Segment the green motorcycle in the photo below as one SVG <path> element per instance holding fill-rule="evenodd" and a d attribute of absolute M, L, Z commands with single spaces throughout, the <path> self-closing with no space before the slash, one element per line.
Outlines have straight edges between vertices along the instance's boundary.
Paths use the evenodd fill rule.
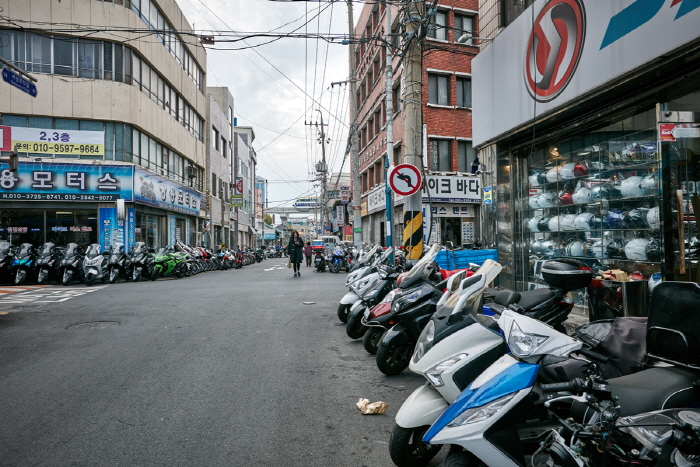
<path fill-rule="evenodd" d="M 179 278 L 185 275 L 187 266 L 186 262 L 187 258 L 187 255 L 183 253 L 175 251 L 172 247 L 165 247 L 167 248 L 162 248 L 155 254 L 153 267 L 150 278 L 153 282 L 158 277 L 165 277 L 173 275 Z"/>

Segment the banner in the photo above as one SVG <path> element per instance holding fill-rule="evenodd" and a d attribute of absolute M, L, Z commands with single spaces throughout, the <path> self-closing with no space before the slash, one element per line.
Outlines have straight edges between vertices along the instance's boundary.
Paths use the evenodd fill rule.
<path fill-rule="evenodd" d="M 10 143 L 12 149 L 19 145 L 18 152 L 25 152 L 42 154 L 89 155 L 104 156 L 105 131 L 59 130 L 19 127 L 2 127 L 4 137 L 5 132 L 9 133 Z"/>
<path fill-rule="evenodd" d="M 147 171 L 139 167 L 136 167 L 134 177 L 134 202 L 164 209 L 195 216 L 199 215 L 202 197 L 200 193 L 193 189 Z"/>
<path fill-rule="evenodd" d="M 436 202 L 459 203 L 481 203 L 481 182 L 480 177 L 476 176 L 471 177 L 455 176 L 428 175 L 426 178 L 422 199 L 424 203 L 429 201 Z"/>
<path fill-rule="evenodd" d="M 343 204 L 348 204 L 350 199 L 350 187 L 345 186 L 340 188 L 341 202 Z"/>
<path fill-rule="evenodd" d="M 17 172 L 10 172 L 8 163 L 0 163 L 0 200 L 104 202 L 115 201 L 120 198 L 131 202 L 133 198 L 132 184 L 134 168 L 130 165 L 119 165 L 43 162 L 24 162 L 20 161 Z"/>

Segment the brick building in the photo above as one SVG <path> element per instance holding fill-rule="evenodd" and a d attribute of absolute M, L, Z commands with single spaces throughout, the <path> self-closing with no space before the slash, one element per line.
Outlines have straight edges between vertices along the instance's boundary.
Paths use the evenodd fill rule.
<path fill-rule="evenodd" d="M 471 144 L 471 59 L 479 50 L 477 41 L 471 37 L 478 37 L 478 0 L 441 0 L 432 19 L 424 45 L 422 83 L 423 121 L 427 136 L 424 146 L 424 165 L 428 171 L 427 190 L 423 192 L 426 241 L 431 225 L 438 239 L 443 242 L 450 240 L 456 244 L 469 243 L 477 232 L 481 189 L 479 177 L 470 175 L 477 155 Z M 364 241 L 384 243 L 386 229 L 385 196 L 386 114 L 385 97 L 385 77 L 386 47 L 371 37 L 386 36 L 385 5 L 377 3 L 366 3 L 355 27 L 355 34 L 364 39 L 355 48 L 357 91 L 356 100 L 358 112 L 360 176 L 359 181 L 362 185 L 362 224 Z M 394 72 L 393 93 L 393 152 L 391 159 L 393 165 L 403 163 L 404 119 L 402 90 L 403 58 L 395 55 L 393 61 Z M 402 242 L 402 199 L 394 199 L 393 234 L 395 245 Z M 393 43 L 401 49 L 402 17 L 396 6 L 391 6 Z M 432 200 L 432 213 L 428 202 Z"/>

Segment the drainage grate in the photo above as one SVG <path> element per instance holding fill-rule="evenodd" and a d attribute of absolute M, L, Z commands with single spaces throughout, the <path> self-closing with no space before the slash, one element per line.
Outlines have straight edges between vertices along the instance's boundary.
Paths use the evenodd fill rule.
<path fill-rule="evenodd" d="M 69 326 L 65 329 L 75 329 L 79 330 L 88 329 L 103 329 L 109 327 L 109 326 L 120 325 L 121 323 L 117 321 L 97 321 L 93 322 L 78 323 Z"/>

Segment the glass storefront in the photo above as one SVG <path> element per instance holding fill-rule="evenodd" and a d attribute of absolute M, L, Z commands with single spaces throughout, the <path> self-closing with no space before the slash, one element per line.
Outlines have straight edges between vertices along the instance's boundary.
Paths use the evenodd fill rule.
<path fill-rule="evenodd" d="M 97 242 L 97 214 L 95 209 L 80 210 L 60 209 L 1 209 L 0 214 L 0 240 L 6 240 L 16 246 L 26 242 L 38 246 L 46 242 L 52 242 L 58 245 L 65 245 L 69 243 L 77 243 L 82 246 Z"/>
<path fill-rule="evenodd" d="M 148 248 L 157 248 L 165 245 L 167 241 L 160 238 L 164 235 L 165 229 L 165 217 L 161 216 L 138 213 L 136 215 L 136 225 L 135 234 L 137 242 L 144 242 Z"/>

